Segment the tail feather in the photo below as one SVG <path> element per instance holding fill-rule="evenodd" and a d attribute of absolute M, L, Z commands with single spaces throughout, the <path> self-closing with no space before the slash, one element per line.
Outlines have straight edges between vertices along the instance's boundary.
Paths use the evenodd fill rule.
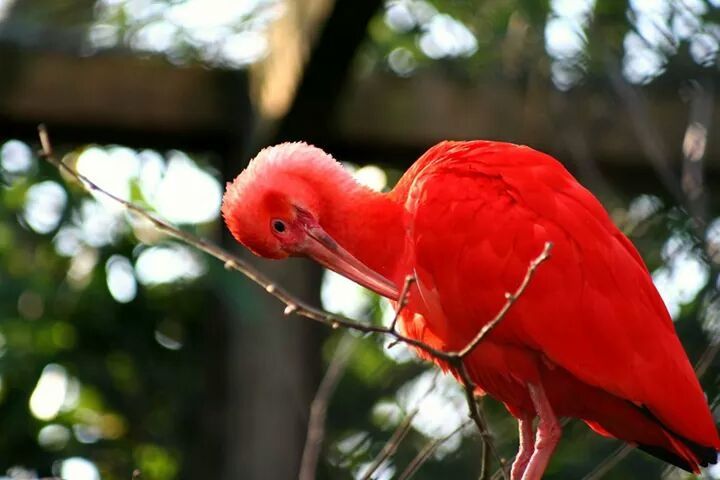
<path fill-rule="evenodd" d="M 694 473 L 699 473 L 699 467 L 705 467 L 718 462 L 718 451 L 713 447 L 707 447 L 691 443 L 689 444 L 684 444 L 682 448 L 675 444 L 675 451 L 670 451 L 669 449 L 653 445 L 638 445 L 638 448 L 653 456 L 676 466 L 686 471 Z M 679 455 L 678 450 L 683 451 L 684 455 Z"/>
<path fill-rule="evenodd" d="M 718 446 L 703 445 L 676 433 L 671 430 L 647 408 L 638 406 L 633 403 L 606 393 L 588 389 L 585 394 L 592 402 L 592 408 L 582 412 L 576 412 L 593 430 L 602 435 L 622 439 L 634 444 L 647 453 L 689 472 L 699 473 L 699 469 L 718 462 Z"/>
<path fill-rule="evenodd" d="M 689 462 L 688 460 L 672 452 L 661 447 L 649 445 L 638 445 L 639 449 L 657 458 L 691 473 L 698 473 L 697 467 Z"/>
<path fill-rule="evenodd" d="M 690 472 L 699 473 L 699 467 L 707 467 L 708 465 L 717 463 L 719 450 L 714 446 L 710 446 L 702 445 L 696 442 L 674 432 L 661 422 L 651 411 L 644 407 L 638 407 L 638 410 L 658 425 L 665 433 L 668 440 L 674 451 L 670 451 L 661 447 L 650 445 L 637 445 L 640 449 L 670 463 Z"/>

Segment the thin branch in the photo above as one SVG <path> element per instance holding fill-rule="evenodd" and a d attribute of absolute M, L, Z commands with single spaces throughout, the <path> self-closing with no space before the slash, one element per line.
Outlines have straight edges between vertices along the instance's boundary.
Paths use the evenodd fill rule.
<path fill-rule="evenodd" d="M 299 480 L 312 480 L 316 478 L 317 465 L 325 435 L 325 423 L 329 402 L 344 372 L 353 350 L 354 338 L 348 336 L 343 338 L 335 351 L 325 374 L 319 386 L 311 405 L 305 444 L 303 451 L 299 476 Z"/>
<path fill-rule="evenodd" d="M 414 276 L 408 275 L 405 279 L 404 284 L 399 296 L 398 305 L 393 319 L 389 328 L 392 331 L 396 331 L 396 325 L 401 313 L 406 306 L 408 302 L 409 292 L 412 285 L 416 280 Z"/>
<path fill-rule="evenodd" d="M 418 404 L 422 403 L 429 395 L 437 389 L 437 383 L 442 371 L 438 369 L 436 369 L 429 387 L 418 401 Z M 345 453 L 342 458 L 338 463 L 344 463 L 345 460 L 353 456 L 357 450 L 362 444 L 360 443 L 357 447 L 350 451 Z M 409 423 L 418 413 L 420 409 L 416 408 L 406 414 L 406 419 L 410 418 Z M 402 425 L 406 423 L 404 420 L 397 428 L 399 430 L 403 428 Z M 388 442 L 392 443 L 392 442 L 395 437 L 395 432 Z M 396 441 L 398 444 L 403 441 L 403 437 Z M 394 451 L 390 456 L 394 455 Z M 383 447 L 384 450 L 387 447 Z"/>
<path fill-rule="evenodd" d="M 466 367 L 462 359 L 459 359 L 457 370 L 460 376 L 463 386 L 471 418 L 476 425 L 480 433 L 483 444 L 483 448 L 488 449 L 498 463 L 504 479 L 508 479 L 507 471 L 505 470 L 503 461 L 499 454 L 498 450 L 487 427 L 487 424 L 478 407 L 475 395 L 476 386 L 472 380 Z M 485 465 L 482 469 L 485 470 Z"/>
<path fill-rule="evenodd" d="M 627 107 L 637 135 L 643 150 L 666 187 L 679 204 L 686 207 L 692 222 L 694 232 L 707 252 L 707 242 L 701 241 L 706 237 L 707 225 L 704 204 L 707 200 L 703 198 L 706 194 L 702 172 L 702 161 L 705 154 L 706 143 L 712 117 L 707 110 L 707 102 L 712 103 L 712 93 L 695 83 L 692 94 L 691 113 L 683 143 L 683 177 L 679 180 L 670 166 L 668 158 L 656 127 L 639 92 L 627 84 L 615 67 L 608 61 L 611 82 L 617 93 Z M 626 444 L 620 447 L 599 463 L 583 480 L 599 480 L 633 451 L 634 447 Z M 695 366 L 696 375 L 700 380 L 720 350 L 720 342 L 711 342 L 702 354 Z M 712 286 L 718 274 L 718 265 L 710 258 L 709 265 L 710 269 L 709 282 Z"/>
<path fill-rule="evenodd" d="M 605 61 L 610 83 L 625 107 L 639 143 L 643 151 L 664 187 L 680 205 L 685 204 L 679 180 L 676 176 L 662 136 L 656 127 L 655 119 L 651 117 L 646 99 L 640 91 L 628 83 L 624 78 L 617 64 L 607 53 Z"/>
<path fill-rule="evenodd" d="M 390 335 L 396 339 L 420 349 L 433 356 L 442 359 L 449 359 L 449 354 L 434 348 L 422 342 L 390 330 L 385 327 L 366 324 L 341 315 L 333 314 L 311 306 L 300 300 L 278 285 L 241 258 L 220 247 L 190 233 L 182 230 L 159 218 L 138 205 L 121 198 L 103 189 L 87 177 L 73 169 L 61 160 L 55 158 L 46 128 L 41 125 L 39 131 L 42 147 L 40 155 L 59 169 L 65 172 L 82 185 L 91 193 L 97 193 L 118 203 L 131 212 L 153 224 L 155 228 L 192 246 L 223 262 L 226 269 L 237 271 L 266 290 L 270 294 L 286 305 L 284 314 L 289 315 L 293 313 L 335 328 L 343 327 L 365 333 L 378 333 Z"/>
<path fill-rule="evenodd" d="M 591 472 L 584 476 L 582 480 L 599 480 L 636 449 L 631 444 L 624 444 L 610 454 L 594 468 Z M 702 377 L 716 356 L 720 351 L 720 342 L 709 344 L 695 365 L 695 372 L 699 380 Z"/>
<path fill-rule="evenodd" d="M 540 255 L 532 260 L 520 285 L 514 293 L 506 293 L 506 301 L 502 308 L 491 321 L 485 324 L 470 343 L 458 353 L 459 357 L 463 358 L 473 351 L 482 340 L 502 321 L 516 301 L 521 297 L 527 288 L 538 267 L 545 261 L 550 258 L 550 253 L 554 244 L 550 242 L 546 242 Z"/>
<path fill-rule="evenodd" d="M 459 351 L 444 351 L 398 332 L 395 327 L 400 311 L 404 308 L 411 285 L 415 280 L 412 276 L 406 278 L 402 293 L 398 299 L 398 311 L 390 327 L 377 326 L 364 323 L 339 315 L 333 314 L 311 306 L 300 300 L 278 285 L 243 260 L 218 246 L 174 226 L 135 204 L 106 191 L 91 180 L 55 157 L 47 130 L 41 124 L 38 128 L 42 148 L 40 155 L 60 170 L 66 173 L 91 193 L 97 193 L 118 203 L 131 212 L 153 224 L 157 229 L 190 245 L 223 262 L 226 269 L 237 271 L 265 289 L 270 294 L 286 305 L 284 312 L 287 316 L 293 313 L 335 328 L 341 327 L 365 333 L 376 333 L 383 334 L 425 352 L 435 359 L 446 362 L 458 372 L 463 382 L 471 416 L 480 430 L 483 440 L 502 466 L 502 462 L 480 415 L 474 397 L 475 385 L 472 381 L 463 361 L 506 316 L 512 307 L 524 293 L 539 266 L 550 257 L 552 242 L 546 242 L 541 253 L 530 262 L 524 278 L 515 292 L 506 294 L 506 302 L 496 316 L 481 328 L 469 343 Z M 508 476 L 503 468 L 503 476 Z"/>
<path fill-rule="evenodd" d="M 393 433 L 393 434 L 383 447 L 379 454 L 372 461 L 370 466 L 363 476 L 361 480 L 370 480 L 373 473 L 389 458 L 394 455 L 403 439 L 404 439 L 409 432 L 412 426 L 412 421 L 418 413 L 420 411 L 416 409 L 406 416 L 406 417 Z"/>
<path fill-rule="evenodd" d="M 226 269 L 238 271 L 286 305 L 284 313 L 288 315 L 293 313 L 335 328 L 343 327 L 365 333 L 378 333 L 388 335 L 400 341 L 424 351 L 437 359 L 454 363 L 475 348 L 505 316 L 524 291 L 540 263 L 548 259 L 552 243 L 546 242 L 542 253 L 531 262 L 523 281 L 515 294 L 506 294 L 506 302 L 498 315 L 487 324 L 465 348 L 457 352 L 448 352 L 437 349 L 425 343 L 385 327 L 366 324 L 337 314 L 333 314 L 311 306 L 298 299 L 239 257 L 212 243 L 174 226 L 135 204 L 105 190 L 91 180 L 55 157 L 45 125 L 40 125 L 38 129 L 42 147 L 40 155 L 59 169 L 67 173 L 82 185 L 91 193 L 98 193 L 118 203 L 140 217 L 152 223 L 157 229 L 186 243 L 223 262 Z M 405 280 L 409 286 L 411 281 Z"/>
<path fill-rule="evenodd" d="M 700 358 L 697 362 L 695 366 L 695 371 L 699 378 L 703 376 L 717 355 L 720 351 L 720 339 L 710 344 L 703 353 Z"/>
<path fill-rule="evenodd" d="M 625 458 L 634 450 L 634 447 L 628 444 L 624 444 L 618 448 L 613 452 L 591 472 L 585 476 L 582 480 L 600 480 L 612 469 Z"/>
<path fill-rule="evenodd" d="M 470 422 L 467 421 L 445 436 L 431 441 L 422 449 L 399 476 L 397 480 L 409 480 L 427 460 L 438 447 L 458 433 L 464 428 L 468 426 Z"/>
<path fill-rule="evenodd" d="M 483 441 L 481 444 L 481 465 L 480 469 L 479 480 L 489 480 L 491 475 L 489 466 L 490 458 L 489 459 L 490 453 L 489 442 Z M 504 471 L 504 465 L 501 461 L 500 465 L 500 469 Z M 482 415 L 484 419 L 484 412 L 481 411 Z"/>

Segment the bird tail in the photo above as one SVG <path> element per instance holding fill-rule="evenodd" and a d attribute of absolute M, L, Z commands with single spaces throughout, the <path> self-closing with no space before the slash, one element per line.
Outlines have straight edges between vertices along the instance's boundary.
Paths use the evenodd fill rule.
<path fill-rule="evenodd" d="M 699 468 L 708 466 L 717 463 L 719 451 L 716 446 L 705 446 L 684 437 L 670 430 L 654 415 L 646 408 L 639 408 L 640 411 L 655 422 L 662 428 L 669 443 L 672 447 L 672 451 L 658 446 L 638 444 L 638 448 L 652 455 L 687 471 L 695 473 L 699 473 Z"/>
<path fill-rule="evenodd" d="M 716 446 L 705 446 L 686 438 L 671 431 L 655 416 L 646 408 L 636 406 L 630 402 L 624 401 L 624 408 L 617 404 L 613 406 L 625 411 L 619 417 L 624 418 L 624 423 L 621 425 L 615 422 L 584 420 L 591 428 L 602 435 L 606 436 L 623 438 L 636 444 L 639 449 L 653 456 L 689 472 L 699 473 L 701 467 L 706 467 L 719 461 L 718 455 L 720 451 Z M 629 412 L 634 410 L 634 414 Z"/>

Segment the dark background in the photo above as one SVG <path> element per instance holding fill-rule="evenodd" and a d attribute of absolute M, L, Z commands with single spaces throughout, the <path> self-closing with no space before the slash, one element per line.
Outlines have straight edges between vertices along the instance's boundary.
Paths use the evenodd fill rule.
<path fill-rule="evenodd" d="M 418 155 L 438 140 L 486 138 L 527 144 L 556 156 L 602 200 L 618 224 L 640 249 L 668 306 L 693 363 L 705 357 L 702 381 L 717 419 L 720 394 L 720 361 L 716 356 L 720 317 L 718 298 L 720 123 L 720 5 L 717 0 L 594 1 L 590 0 L 363 0 L 0 0 L 0 471 L 13 478 L 130 479 L 137 468 L 146 479 L 192 478 L 281 479 L 297 477 L 306 436 L 310 405 L 329 364 L 338 385 L 330 397 L 316 478 L 360 478 L 404 419 L 410 418 L 411 430 L 372 478 L 398 478 L 425 447 L 453 432 L 468 417 L 460 388 L 399 346 L 387 350 L 385 340 L 326 329 L 302 319 L 282 316 L 282 306 L 239 274 L 157 232 L 136 217 L 91 196 L 37 157 L 36 125 L 43 121 L 64 160 L 111 190 L 200 235 L 235 249 L 217 218 L 223 182 L 233 178 L 260 147 L 286 140 L 304 140 L 325 148 L 379 187 L 389 188 Z M 621 443 L 594 435 L 581 422 L 571 421 L 546 478 L 582 478 L 602 465 L 598 478 L 688 478 L 685 474 L 637 451 L 610 467 L 607 458 Z M 303 260 L 253 263 L 305 300 L 372 322 L 389 321 L 388 305 Z M 481 467 L 480 438 L 468 427 L 440 444 L 412 478 L 477 478 Z M 483 404 L 502 457 L 512 459 L 518 442 L 513 420 L 489 398 Z"/>

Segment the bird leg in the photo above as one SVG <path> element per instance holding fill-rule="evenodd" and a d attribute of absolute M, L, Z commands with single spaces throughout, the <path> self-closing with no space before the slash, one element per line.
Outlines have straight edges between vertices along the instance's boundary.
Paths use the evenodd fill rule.
<path fill-rule="evenodd" d="M 519 449 L 511 469 L 511 480 L 521 480 L 532 455 L 534 451 L 534 442 L 533 419 L 532 414 L 518 420 L 519 436 Z"/>
<path fill-rule="evenodd" d="M 554 450 L 560 439 L 562 432 L 559 422 L 553 411 L 542 385 L 538 385 L 528 384 L 529 393 L 539 419 L 535 441 L 535 448 L 523 475 L 521 480 L 540 480 L 544 473 Z"/>

